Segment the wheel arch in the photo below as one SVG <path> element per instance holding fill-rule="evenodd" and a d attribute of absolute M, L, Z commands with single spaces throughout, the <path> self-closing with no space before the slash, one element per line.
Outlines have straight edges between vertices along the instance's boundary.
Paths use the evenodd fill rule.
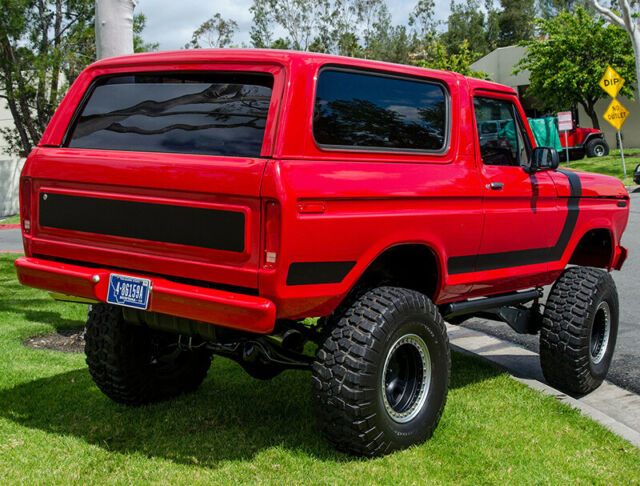
<path fill-rule="evenodd" d="M 424 242 L 411 241 L 407 242 L 395 243 L 378 252 L 370 261 L 358 277 L 345 298 L 345 301 L 355 292 L 378 285 L 391 285 L 406 288 L 420 292 L 428 296 L 434 302 L 442 286 L 443 272 L 443 261 L 441 256 L 432 246 Z"/>
<path fill-rule="evenodd" d="M 589 141 L 596 139 L 600 139 L 606 142 L 606 140 L 603 133 L 601 132 L 591 132 L 593 133 L 588 133 L 585 137 L 582 142 L 582 146 L 586 149 L 586 146 Z"/>
<path fill-rule="evenodd" d="M 601 268 L 610 268 L 613 262 L 615 245 L 612 231 L 608 228 L 600 227 L 588 229 L 584 232 L 576 245 L 573 249 L 568 261 L 568 264 Z"/>

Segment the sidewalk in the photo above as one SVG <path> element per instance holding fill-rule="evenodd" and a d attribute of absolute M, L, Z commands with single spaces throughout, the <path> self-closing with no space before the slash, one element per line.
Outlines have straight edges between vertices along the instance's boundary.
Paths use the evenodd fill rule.
<path fill-rule="evenodd" d="M 588 395 L 578 399 L 566 395 L 552 388 L 545 383 L 539 363 L 539 357 L 536 353 L 478 331 L 447 324 L 448 335 L 453 349 L 484 358 L 509 372 L 514 378 L 534 389 L 555 397 L 560 401 L 580 411 L 637 447 L 640 447 L 640 396 L 605 381 L 598 389 Z"/>

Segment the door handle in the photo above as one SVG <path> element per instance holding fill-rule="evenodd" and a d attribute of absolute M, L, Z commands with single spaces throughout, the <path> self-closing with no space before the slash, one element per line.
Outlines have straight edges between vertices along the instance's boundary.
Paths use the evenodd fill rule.
<path fill-rule="evenodd" d="M 490 182 L 492 183 L 485 185 L 486 189 L 497 190 L 502 190 L 504 186 L 504 183 L 498 182 Z"/>

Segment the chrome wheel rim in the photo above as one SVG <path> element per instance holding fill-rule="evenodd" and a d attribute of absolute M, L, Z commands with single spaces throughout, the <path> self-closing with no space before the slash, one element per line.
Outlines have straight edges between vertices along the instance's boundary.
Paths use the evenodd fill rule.
<path fill-rule="evenodd" d="M 404 423 L 411 421 L 420 413 L 426 401 L 431 380 L 431 364 L 430 355 L 425 341 L 419 336 L 415 334 L 407 334 L 396 340 L 387 353 L 381 380 L 381 392 L 385 408 L 388 414 L 395 422 Z"/>
<path fill-rule="evenodd" d="M 603 145 L 602 145 L 599 144 L 594 147 L 594 154 L 598 157 L 600 157 L 604 155 L 605 150 Z"/>
<path fill-rule="evenodd" d="M 611 326 L 610 308 L 607 302 L 605 300 L 599 304 L 595 314 L 591 332 L 590 345 L 590 351 L 591 359 L 594 364 L 599 364 L 602 360 L 607 350 L 609 341 Z"/>

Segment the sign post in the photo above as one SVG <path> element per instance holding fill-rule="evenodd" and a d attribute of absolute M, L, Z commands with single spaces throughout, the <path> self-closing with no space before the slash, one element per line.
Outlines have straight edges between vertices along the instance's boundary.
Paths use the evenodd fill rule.
<path fill-rule="evenodd" d="M 617 129 L 617 134 L 621 155 L 623 167 L 624 177 L 627 177 L 626 167 L 623 152 L 622 142 L 620 130 L 629 115 L 629 111 L 620 103 L 614 97 L 604 115 L 604 118 Z"/>
<path fill-rule="evenodd" d="M 617 136 L 619 145 L 623 168 L 624 177 L 626 178 L 627 174 L 623 151 L 622 140 L 620 129 L 628 117 L 629 111 L 615 98 L 626 81 L 609 65 L 599 83 L 602 89 L 606 91 L 613 99 L 604 114 L 604 119 L 617 129 Z"/>
<path fill-rule="evenodd" d="M 559 131 L 564 131 L 565 142 L 566 154 L 567 167 L 569 167 L 569 150 L 568 145 L 567 132 L 573 130 L 572 114 L 570 110 L 566 112 L 560 112 L 557 114 L 558 120 L 558 127 Z"/>

